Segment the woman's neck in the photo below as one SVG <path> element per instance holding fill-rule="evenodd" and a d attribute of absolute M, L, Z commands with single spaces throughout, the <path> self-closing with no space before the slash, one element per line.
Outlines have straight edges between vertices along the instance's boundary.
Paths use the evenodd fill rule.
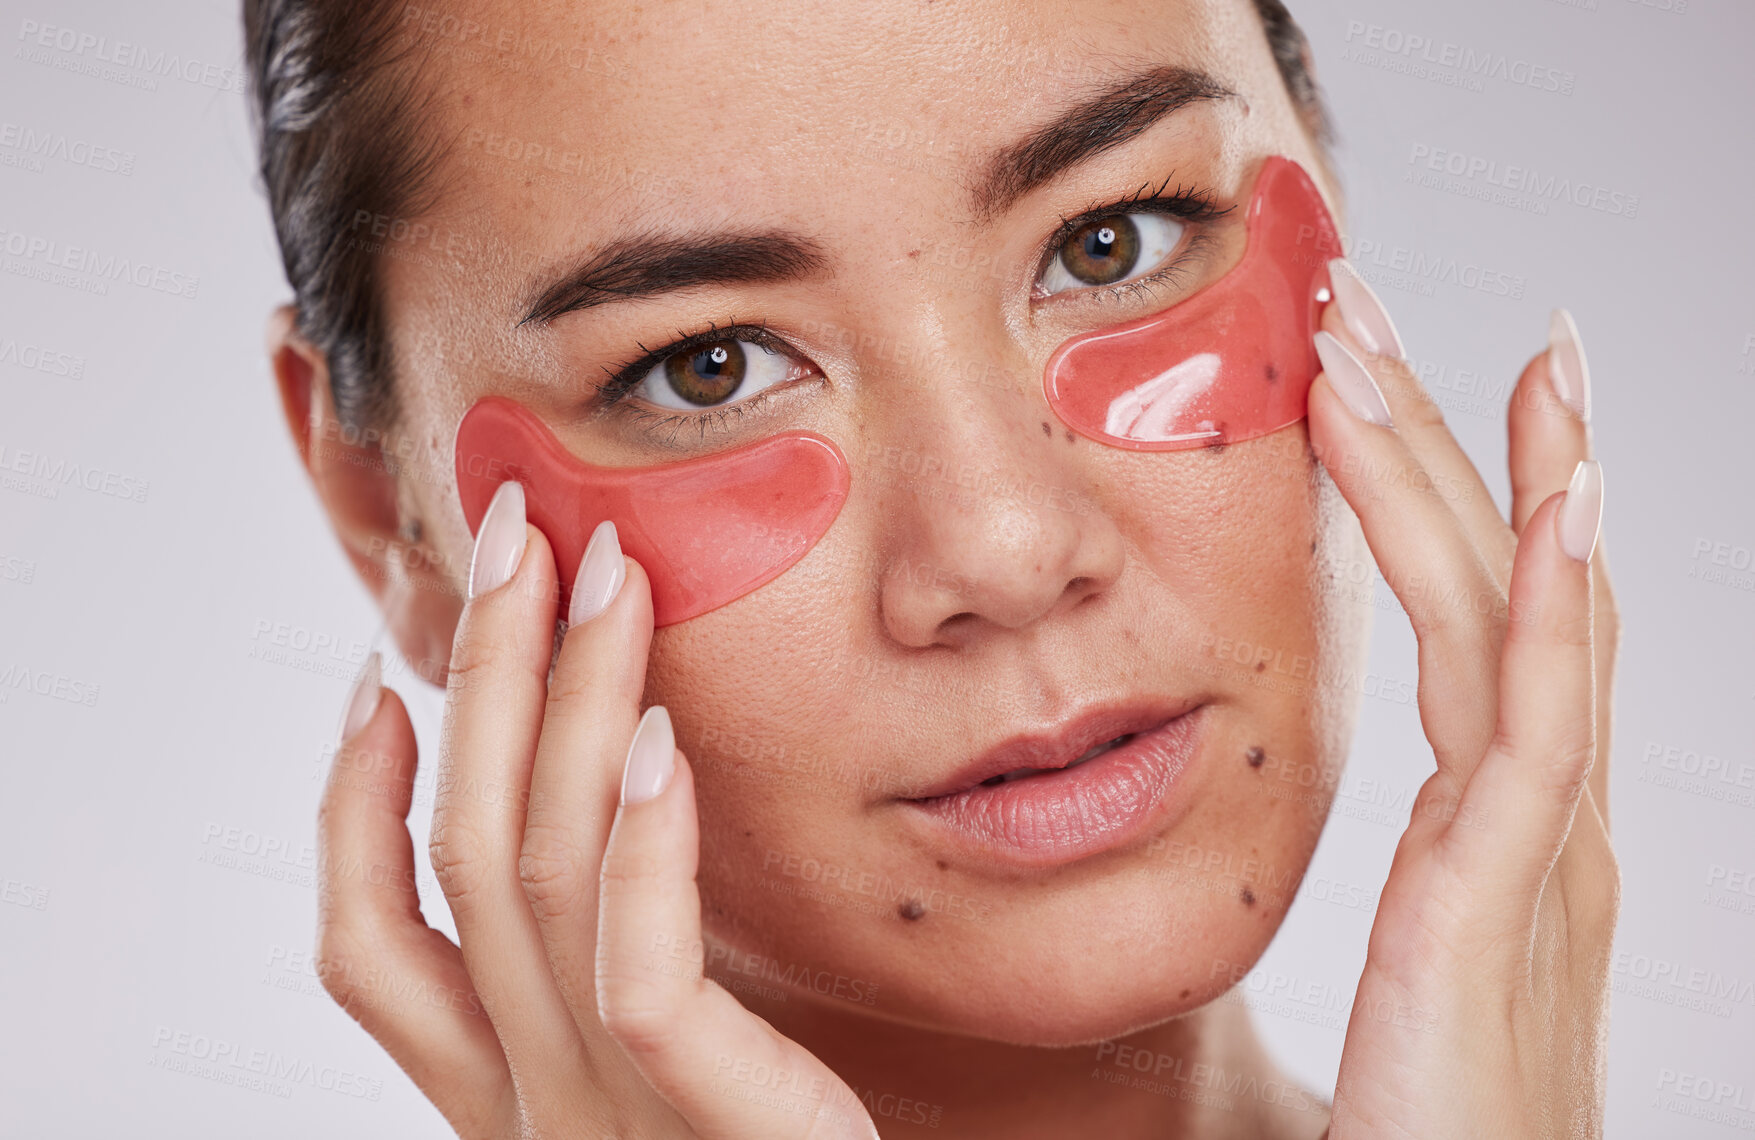
<path fill-rule="evenodd" d="M 1059 1140 L 1071 1136 L 1164 1140 L 1246 1137 L 1256 1140 L 1316 1140 L 1328 1125 L 1328 1108 L 1321 1099 L 1287 1080 L 1265 1052 L 1241 1002 L 1219 1001 L 1189 1015 L 1115 1041 L 1058 1049 L 1015 1046 L 934 1032 L 870 1018 L 798 999 L 777 1002 L 744 998 L 751 1008 L 820 1058 L 853 1087 L 884 1137 L 954 1137 L 958 1140 Z"/>

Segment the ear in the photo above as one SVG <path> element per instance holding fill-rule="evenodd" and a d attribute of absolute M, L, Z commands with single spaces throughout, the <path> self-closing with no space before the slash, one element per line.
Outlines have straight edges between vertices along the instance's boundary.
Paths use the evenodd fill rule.
<path fill-rule="evenodd" d="M 417 504 L 386 444 L 395 434 L 342 426 L 336 413 L 326 360 L 322 352 L 298 332 L 295 309 L 289 304 L 273 311 L 267 329 L 267 349 L 291 439 L 342 548 L 380 609 L 402 655 L 424 679 L 443 686 L 468 569 L 454 572 L 441 553 L 424 543 Z"/>

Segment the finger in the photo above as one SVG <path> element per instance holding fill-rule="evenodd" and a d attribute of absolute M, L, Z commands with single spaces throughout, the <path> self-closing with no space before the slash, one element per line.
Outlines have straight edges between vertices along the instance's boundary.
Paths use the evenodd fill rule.
<path fill-rule="evenodd" d="M 1368 368 L 1381 391 L 1399 433 L 1432 476 L 1434 490 L 1456 514 L 1487 561 L 1502 589 L 1508 581 L 1515 540 L 1477 468 L 1453 435 L 1438 404 L 1407 362 L 1391 319 L 1374 292 L 1346 259 L 1337 259 L 1329 264 L 1335 299 L 1323 312 L 1322 328 L 1338 338 Z"/>
<path fill-rule="evenodd" d="M 1501 666 L 1500 715 L 1494 741 L 1464 795 L 1464 806 L 1474 818 L 1492 821 L 1488 827 L 1456 830 L 1457 846 L 1471 864 L 1469 881 L 1501 883 L 1539 892 L 1565 842 L 1596 751 L 1590 556 L 1595 544 L 1602 503 L 1602 473 L 1594 462 L 1581 463 L 1566 492 L 1553 496 L 1532 513 L 1519 544 L 1512 585 L 1512 602 L 1518 619 L 1509 622 Z"/>
<path fill-rule="evenodd" d="M 1450 792 L 1457 793 L 1490 740 L 1496 713 L 1496 669 L 1506 604 L 1494 576 L 1454 512 L 1432 488 L 1431 477 L 1388 418 L 1388 409 L 1364 365 L 1331 335 L 1319 331 L 1316 341 L 1325 366 L 1309 390 L 1308 419 L 1312 447 L 1357 515 L 1376 562 L 1409 617 L 1418 639 L 1419 702 L 1423 723 Z"/>
<path fill-rule="evenodd" d="M 463 957 L 497 1033 L 524 1103 L 535 1108 L 538 1119 L 577 1119 L 587 1110 L 584 1048 L 554 980 L 517 871 L 531 767 L 540 730 L 555 623 L 557 589 L 551 551 L 541 532 L 525 523 L 522 488 L 510 482 L 501 486 L 481 523 L 471 573 L 471 597 L 459 619 L 450 662 L 441 759 L 430 843 L 432 862 L 455 918 Z"/>
<path fill-rule="evenodd" d="M 1595 458 L 1588 420 L 1591 398 L 1588 363 L 1572 316 L 1561 308 L 1550 315 L 1550 347 L 1530 361 L 1521 375 L 1508 412 L 1509 464 L 1512 488 L 1512 526 L 1521 534 L 1536 506 L 1567 486 L 1578 461 Z M 1595 663 L 1599 688 L 1598 763 L 1593 769 L 1591 781 L 1596 807 L 1607 823 L 1611 685 L 1620 625 L 1610 586 L 1605 551 L 1600 539 L 1592 563 L 1596 628 Z"/>
<path fill-rule="evenodd" d="M 649 585 L 642 567 L 622 554 L 613 524 L 605 521 L 593 535 L 574 580 L 572 619 L 555 664 L 531 781 L 531 794 L 519 869 L 557 983 L 581 1030 L 596 1024 L 597 1008 L 593 977 L 597 928 L 597 890 L 605 846 L 616 808 L 622 767 L 637 723 L 654 620 Z"/>
<path fill-rule="evenodd" d="M 328 993 L 371 1034 L 464 1137 L 490 1134 L 509 1109 L 510 1077 L 494 1031 L 483 1012 L 458 948 L 424 921 L 417 896 L 413 844 L 406 825 L 417 761 L 415 738 L 405 707 L 395 692 L 379 688 L 379 658 L 373 653 L 349 701 L 348 735 L 331 766 L 318 815 L 319 872 L 318 973 Z"/>
<path fill-rule="evenodd" d="M 1588 369 L 1570 314 L 1557 309 L 1550 319 L 1550 347 L 1531 360 L 1520 377 L 1508 413 L 1509 465 L 1512 488 L 1512 527 L 1520 534 L 1537 506 L 1553 494 L 1565 488 L 1578 461 L 1593 458 L 1587 422 L 1579 410 L 1588 408 Z"/>
<path fill-rule="evenodd" d="M 655 705 L 642 719 L 628 752 L 620 806 L 603 861 L 599 911 L 597 997 L 601 1021 L 645 1078 L 682 1114 L 697 1135 L 716 1139 L 874 1137 L 878 1134 L 854 1093 L 820 1061 L 740 1005 L 732 995 L 703 976 L 704 951 L 697 886 L 698 831 L 692 774 L 674 742 L 667 710 Z"/>

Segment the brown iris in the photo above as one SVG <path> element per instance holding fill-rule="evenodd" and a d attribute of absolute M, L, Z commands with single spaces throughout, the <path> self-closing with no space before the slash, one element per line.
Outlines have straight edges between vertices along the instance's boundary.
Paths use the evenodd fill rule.
<path fill-rule="evenodd" d="M 664 365 L 666 378 L 675 392 L 685 400 L 696 405 L 707 406 L 719 403 L 736 392 L 743 382 L 748 366 L 742 345 L 734 340 L 709 343 L 692 352 L 677 353 L 667 358 Z"/>
<path fill-rule="evenodd" d="M 1138 229 L 1125 214 L 1095 219 L 1075 230 L 1063 244 L 1059 257 L 1063 266 L 1075 279 L 1086 285 L 1104 285 L 1120 281 L 1133 271 L 1140 253 L 1141 241 Z"/>

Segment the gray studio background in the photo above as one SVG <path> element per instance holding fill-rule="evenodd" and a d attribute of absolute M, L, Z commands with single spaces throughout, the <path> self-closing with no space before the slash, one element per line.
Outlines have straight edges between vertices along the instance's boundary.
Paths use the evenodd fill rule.
<path fill-rule="evenodd" d="M 264 314 L 286 295 L 253 168 L 241 90 L 236 5 L 230 1 L 6 0 L 0 7 L 0 637 L 0 1137 L 443 1136 L 443 1122 L 376 1045 L 323 995 L 308 961 L 315 901 L 308 879 L 320 779 L 348 681 L 378 630 L 374 613 L 332 540 L 287 443 L 261 351 Z M 1615 962 L 1609 1134 L 1615 1138 L 1726 1137 L 1755 1129 L 1755 635 L 1749 422 L 1755 414 L 1754 9 L 1746 0 L 1300 0 L 1341 137 L 1357 252 L 1501 503 L 1505 498 L 1503 406 L 1519 365 L 1543 344 L 1551 305 L 1575 312 L 1594 371 L 1596 436 L 1607 488 L 1604 539 L 1626 619 L 1611 799 L 1626 891 Z M 1283 1061 L 1303 1080 L 1330 1091 L 1376 895 L 1427 755 L 1407 685 L 1416 677 L 1412 638 L 1380 581 L 1372 676 L 1347 782 L 1299 901 L 1268 956 L 1239 989 Z M 324 1076 L 255 1091 L 177 1070 L 177 1033 L 267 1052 Z M 150 267 L 135 282 L 55 272 L 34 249 L 49 241 Z M 1493 183 L 1515 165 L 1572 188 L 1565 198 L 1507 194 Z M 415 708 L 429 756 L 437 700 L 404 672 L 389 678 Z M 170 75 L 112 55 L 118 41 L 183 61 Z M 46 157 L 22 145 L 26 130 L 83 144 Z M 1465 51 L 1506 64 L 1482 79 L 1450 63 Z M 1704 1080 L 1731 1091 L 1719 1105 L 1680 1093 Z M 79 466 L 79 483 L 42 479 L 42 464 Z M 1432 279 L 1413 267 L 1452 262 L 1456 279 Z M 72 30 L 40 47 L 34 28 Z"/>

